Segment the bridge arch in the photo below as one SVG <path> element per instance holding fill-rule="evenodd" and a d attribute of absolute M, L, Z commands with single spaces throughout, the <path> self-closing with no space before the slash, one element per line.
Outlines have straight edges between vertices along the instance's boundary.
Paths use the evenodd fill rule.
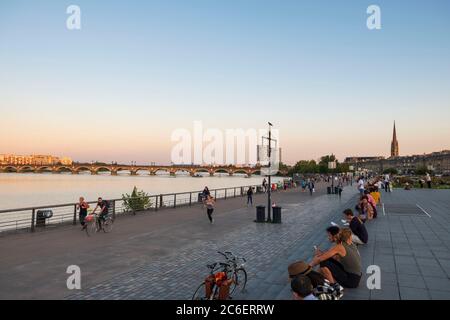
<path fill-rule="evenodd" d="M 233 174 L 242 174 L 247 175 L 248 173 L 248 171 L 244 169 L 237 169 L 233 171 Z"/>
<path fill-rule="evenodd" d="M 28 172 L 33 172 L 34 170 L 35 169 L 31 166 L 27 165 L 20 167 L 17 168 L 17 172 L 19 173 Z"/>
<path fill-rule="evenodd" d="M 91 172 L 91 169 L 89 167 L 85 166 L 80 166 L 82 167 L 77 167 L 74 171 L 75 173 L 86 172 Z"/>
<path fill-rule="evenodd" d="M 111 168 L 104 166 L 100 166 L 102 167 L 97 167 L 94 172 L 97 174 L 103 172 L 107 172 L 111 173 Z"/>
<path fill-rule="evenodd" d="M 156 167 L 153 171 L 154 174 L 158 174 L 159 172 L 161 175 L 161 172 L 164 172 L 164 174 L 170 174 L 171 170 L 169 168 L 159 167 L 157 169 Z"/>
<path fill-rule="evenodd" d="M 148 168 L 138 167 L 140 168 L 135 168 L 134 172 L 135 172 L 136 175 L 147 175 L 151 174 L 150 170 Z"/>
<path fill-rule="evenodd" d="M 36 172 L 39 173 L 49 172 L 53 172 L 53 168 L 50 166 L 43 166 L 36 168 Z"/>
<path fill-rule="evenodd" d="M 193 169 L 192 172 L 193 175 L 200 174 L 202 174 L 207 173 L 205 174 L 210 174 L 210 171 L 206 168 L 195 168 L 197 169 Z"/>
<path fill-rule="evenodd" d="M 192 174 L 192 170 L 185 168 L 177 168 L 173 170 L 173 173 L 176 175 L 190 175 Z"/>
<path fill-rule="evenodd" d="M 18 172 L 18 168 L 14 166 L 7 166 L 3 169 L 4 171 L 5 172 Z"/>
<path fill-rule="evenodd" d="M 226 174 L 230 174 L 234 173 L 230 170 L 226 168 L 219 168 L 212 170 L 212 173 L 215 174 L 225 173 Z"/>
<path fill-rule="evenodd" d="M 63 172 L 72 172 L 72 168 L 65 166 L 60 166 L 62 167 L 57 167 L 56 170 L 56 172 L 60 173 Z"/>

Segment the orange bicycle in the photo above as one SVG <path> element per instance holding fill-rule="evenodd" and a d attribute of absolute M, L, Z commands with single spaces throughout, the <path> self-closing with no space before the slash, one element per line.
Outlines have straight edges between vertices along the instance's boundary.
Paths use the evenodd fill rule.
<path fill-rule="evenodd" d="M 228 278 L 228 275 L 231 269 L 231 265 L 227 263 L 217 262 L 206 266 L 210 269 L 210 274 L 206 278 L 199 286 L 196 290 L 191 300 L 226 300 L 230 299 L 230 287 L 233 281 L 233 280 Z"/>

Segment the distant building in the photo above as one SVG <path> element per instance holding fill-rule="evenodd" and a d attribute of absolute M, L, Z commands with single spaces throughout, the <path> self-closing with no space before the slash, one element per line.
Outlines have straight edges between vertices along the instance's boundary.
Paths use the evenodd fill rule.
<path fill-rule="evenodd" d="M 420 168 L 425 168 L 436 173 L 450 173 L 450 150 L 443 150 L 443 151 L 426 154 L 418 155 L 403 156 L 391 157 L 387 159 L 371 160 L 356 162 L 348 162 L 355 167 L 355 170 L 362 169 L 360 170 L 366 169 L 374 172 L 381 173 L 385 170 L 393 168 L 398 170 L 401 173 L 411 173 Z"/>
<path fill-rule="evenodd" d="M 62 165 L 72 165 L 73 162 L 71 158 L 67 157 L 64 157 L 60 158 L 60 161 Z"/>
<path fill-rule="evenodd" d="M 390 157 L 386 159 L 380 156 L 362 157 L 349 157 L 345 158 L 344 162 L 354 167 L 355 170 L 369 170 L 374 172 L 381 173 L 388 169 L 396 169 L 401 173 L 408 173 L 413 172 L 419 168 L 425 168 L 436 173 L 446 173 L 450 172 L 450 150 L 445 150 L 428 154 L 419 155 L 403 156 L 399 156 L 399 145 L 396 132 L 396 125 L 394 121 L 393 134 L 391 144 L 391 148 Z"/>
<path fill-rule="evenodd" d="M 380 156 L 364 156 L 362 157 L 349 157 L 345 158 L 344 163 L 348 163 L 352 164 L 362 162 L 378 160 L 384 159 L 384 157 Z"/>
<path fill-rule="evenodd" d="M 64 157 L 60 158 L 55 156 L 49 155 L 22 155 L 2 154 L 0 157 L 0 164 L 5 165 L 40 165 L 38 166 L 47 165 L 58 165 L 56 164 L 71 165 L 73 161 L 68 157 Z"/>

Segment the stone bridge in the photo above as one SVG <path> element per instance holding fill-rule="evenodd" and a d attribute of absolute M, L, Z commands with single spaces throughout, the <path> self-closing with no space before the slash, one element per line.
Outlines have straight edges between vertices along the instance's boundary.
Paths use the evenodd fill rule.
<path fill-rule="evenodd" d="M 137 175 L 144 172 L 150 175 L 155 175 L 164 172 L 174 176 L 178 174 L 188 173 L 191 177 L 197 174 L 207 173 L 211 176 L 217 173 L 223 173 L 231 175 L 238 174 L 244 174 L 248 176 L 256 174 L 260 174 L 260 167 L 248 167 L 226 166 L 193 166 L 175 165 L 171 166 L 145 165 L 125 165 L 113 164 L 109 165 L 105 164 L 73 164 L 71 165 L 0 165 L 0 172 L 31 173 L 42 173 L 46 172 L 59 173 L 64 173 L 69 172 L 73 174 L 78 174 L 82 172 L 88 172 L 93 175 L 95 175 L 99 173 L 108 172 L 112 175 L 116 175 L 120 172 L 128 173 L 131 175 Z"/>

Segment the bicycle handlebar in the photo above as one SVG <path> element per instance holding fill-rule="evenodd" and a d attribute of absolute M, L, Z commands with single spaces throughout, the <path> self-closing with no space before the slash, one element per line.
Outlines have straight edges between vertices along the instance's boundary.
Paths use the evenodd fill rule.
<path fill-rule="evenodd" d="M 246 262 L 246 259 L 242 257 L 238 257 L 233 254 L 232 252 L 228 251 L 223 252 L 219 251 L 218 252 L 218 253 L 225 257 L 228 261 L 233 260 L 231 261 L 235 261 L 239 259 L 243 260 L 243 262 Z"/>

